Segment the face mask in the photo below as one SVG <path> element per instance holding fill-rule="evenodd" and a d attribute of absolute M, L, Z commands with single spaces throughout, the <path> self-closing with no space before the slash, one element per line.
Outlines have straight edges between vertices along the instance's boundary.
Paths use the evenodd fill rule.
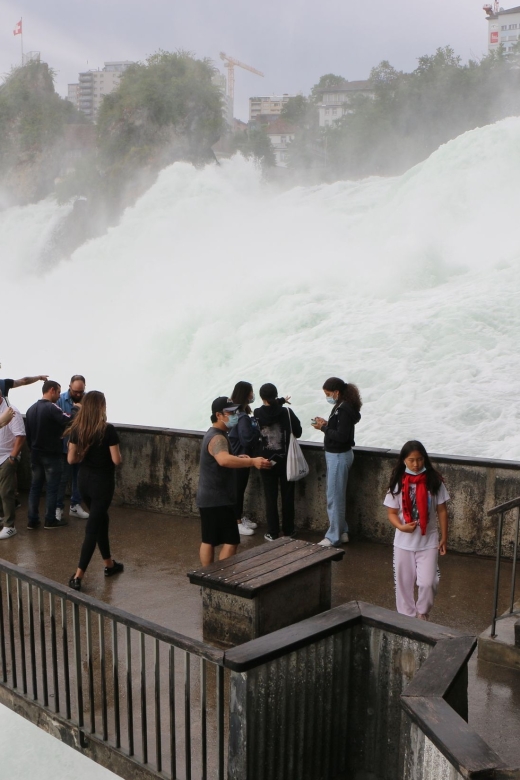
<path fill-rule="evenodd" d="M 328 403 L 333 405 L 334 404 L 337 402 L 333 397 L 327 396 L 326 399 Z"/>
<path fill-rule="evenodd" d="M 250 404 L 254 403 L 255 399 L 256 398 L 254 393 L 253 392 L 251 399 L 250 397 L 249 404 Z"/>
<path fill-rule="evenodd" d="M 426 467 L 424 467 L 419 471 L 415 472 L 411 470 L 407 467 L 405 467 L 405 473 L 409 474 L 410 475 L 417 475 L 426 472 Z"/>
<path fill-rule="evenodd" d="M 231 414 L 225 423 L 227 427 L 228 428 L 232 428 L 237 425 L 239 419 L 237 414 Z"/>

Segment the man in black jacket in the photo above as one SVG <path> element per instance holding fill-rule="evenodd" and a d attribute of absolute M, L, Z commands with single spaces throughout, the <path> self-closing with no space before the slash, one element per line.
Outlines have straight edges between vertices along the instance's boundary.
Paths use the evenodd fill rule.
<path fill-rule="evenodd" d="M 39 502 L 44 482 L 46 482 L 46 508 L 44 529 L 53 529 L 68 525 L 66 521 L 56 519 L 56 511 L 57 495 L 62 473 L 62 451 L 63 445 L 62 434 L 74 415 L 63 412 L 56 404 L 61 392 L 61 387 L 57 381 L 45 380 L 42 389 L 43 397 L 28 409 L 26 415 L 26 428 L 27 442 L 31 451 L 31 464 L 32 478 L 28 506 L 28 529 L 32 530 L 40 526 L 39 511 Z"/>

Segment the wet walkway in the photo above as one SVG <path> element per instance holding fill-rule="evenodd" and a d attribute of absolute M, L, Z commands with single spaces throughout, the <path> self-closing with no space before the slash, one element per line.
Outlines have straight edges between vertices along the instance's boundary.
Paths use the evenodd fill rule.
<path fill-rule="evenodd" d="M 197 519 L 167 516 L 124 507 L 111 509 L 111 539 L 113 556 L 125 563 L 125 572 L 117 577 L 105 579 L 101 560 L 97 552 L 84 581 L 84 592 L 94 597 L 194 638 L 202 639 L 202 618 L 199 588 L 190 584 L 186 575 L 189 568 L 198 568 L 199 524 Z M 475 653 L 470 665 L 470 723 L 509 765 L 520 766 L 520 673 L 477 660 Z M 477 635 L 489 625 L 492 600 L 494 564 L 492 560 L 455 555 L 441 559 L 441 585 L 431 620 Z M 49 531 L 41 529 L 35 532 L 26 530 L 25 513 L 24 508 L 18 513 L 17 537 L 0 543 L 0 557 L 17 565 L 65 584 L 76 568 L 85 521 L 70 519 L 68 528 Z M 364 542 L 347 544 L 345 559 L 332 567 L 333 606 L 355 599 L 394 609 L 391 547 Z M 503 566 L 501 603 L 505 609 L 508 595 L 510 564 Z M 264 543 L 263 529 L 251 537 L 242 537 L 242 549 Z M 303 533 L 300 537 L 316 543 L 321 538 L 317 533 Z"/>

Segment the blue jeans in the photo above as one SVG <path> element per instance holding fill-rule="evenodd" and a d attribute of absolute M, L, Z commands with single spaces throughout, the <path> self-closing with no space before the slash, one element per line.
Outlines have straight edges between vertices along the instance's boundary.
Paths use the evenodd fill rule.
<path fill-rule="evenodd" d="M 63 458 L 62 473 L 61 479 L 58 491 L 57 503 L 57 507 L 63 509 L 66 489 L 70 479 L 71 485 L 71 490 L 70 505 L 74 506 L 81 503 L 81 497 L 78 486 L 78 480 L 79 464 L 69 464 L 67 461 L 67 455 L 65 452 L 62 457 Z"/>
<path fill-rule="evenodd" d="M 36 523 L 39 519 L 39 502 L 44 482 L 46 482 L 46 501 L 45 524 L 55 522 L 57 498 L 62 472 L 63 454 L 53 455 L 31 452 L 31 471 L 32 477 L 28 503 L 28 518 L 30 523 Z"/>
<path fill-rule="evenodd" d="M 345 516 L 346 508 L 346 492 L 349 472 L 354 459 L 354 452 L 350 451 L 341 453 L 335 453 L 325 452 L 327 471 L 327 509 L 329 521 L 329 528 L 325 536 L 333 545 L 340 545 L 340 535 L 349 531 Z"/>

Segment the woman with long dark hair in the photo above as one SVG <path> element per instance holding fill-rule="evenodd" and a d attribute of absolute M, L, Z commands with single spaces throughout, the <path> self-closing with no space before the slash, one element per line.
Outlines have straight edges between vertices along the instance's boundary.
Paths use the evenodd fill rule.
<path fill-rule="evenodd" d="M 384 503 L 387 508 L 389 522 L 395 527 L 394 550 L 394 569 L 397 612 L 428 621 L 438 586 L 438 554 L 446 555 L 447 544 L 448 522 L 446 503 L 450 498 L 441 475 L 433 466 L 424 446 L 420 441 L 412 440 L 404 444 L 390 478 Z M 416 583 L 418 588 L 417 603 L 414 595 Z M 438 525 L 441 532 L 440 539 Z"/>
<path fill-rule="evenodd" d="M 239 381 L 235 386 L 231 398 L 234 403 L 240 405 L 237 411 L 238 417 L 238 423 L 229 431 L 229 438 L 232 454 L 236 456 L 245 455 L 252 457 L 259 455 L 261 442 L 259 430 L 255 420 L 252 416 L 250 404 L 254 402 L 255 396 L 251 383 L 244 381 Z M 243 509 L 245 492 L 249 479 L 250 469 L 236 469 L 236 476 L 237 500 L 236 507 L 236 516 L 240 535 L 253 535 L 258 525 L 243 514 Z"/>
<path fill-rule="evenodd" d="M 282 407 L 289 397 L 279 399 L 277 389 L 271 382 L 261 386 L 259 393 L 264 405 L 254 410 L 262 438 L 262 456 L 272 462 L 272 468 L 261 472 L 265 496 L 268 531 L 263 537 L 268 541 L 275 541 L 279 536 L 278 491 L 280 490 L 282 506 L 282 529 L 284 537 L 294 536 L 294 482 L 287 481 L 287 455 L 291 431 L 297 439 L 302 435 L 301 423 L 291 409 Z"/>
<path fill-rule="evenodd" d="M 337 377 L 331 377 L 324 382 L 323 389 L 326 399 L 333 407 L 328 420 L 317 416 L 312 424 L 314 428 L 324 433 L 324 444 L 327 473 L 327 509 L 329 521 L 329 528 L 324 537 L 318 544 L 325 547 L 338 546 L 349 542 L 346 514 L 346 493 L 349 472 L 354 460 L 353 450 L 355 425 L 361 418 L 360 411 L 362 403 L 359 391 L 356 385 L 348 383 Z"/>
<path fill-rule="evenodd" d="M 104 394 L 98 391 L 91 391 L 85 395 L 78 413 L 64 435 L 69 436 L 68 463 L 80 463 L 78 482 L 81 495 L 89 510 L 89 518 L 86 523 L 85 536 L 76 573 L 69 580 L 70 587 L 76 590 L 81 590 L 81 583 L 97 544 L 105 565 L 104 574 L 108 577 L 123 571 L 123 564 L 115 561 L 111 555 L 108 533 L 109 525 L 108 510 L 112 501 L 115 485 L 115 466 L 119 465 L 122 461 L 119 445 L 119 437 L 113 425 L 107 423 L 106 410 L 106 400 Z"/>

